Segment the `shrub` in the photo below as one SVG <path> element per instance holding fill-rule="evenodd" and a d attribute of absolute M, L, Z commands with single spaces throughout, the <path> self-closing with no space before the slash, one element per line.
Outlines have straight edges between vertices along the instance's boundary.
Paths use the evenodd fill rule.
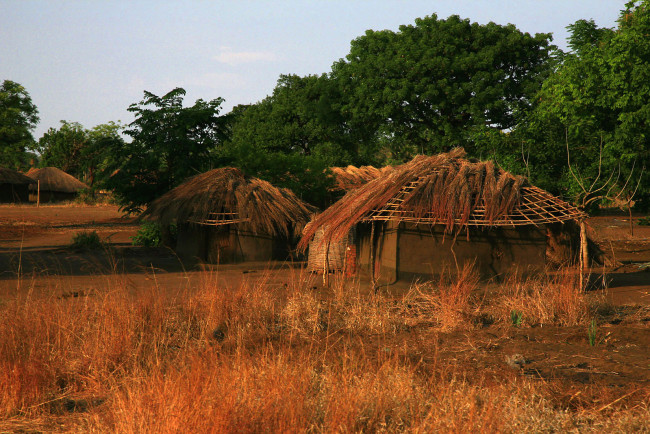
<path fill-rule="evenodd" d="M 155 247 L 159 246 L 163 244 L 162 227 L 160 224 L 153 222 L 143 222 L 140 228 L 137 232 L 131 239 L 134 246 Z M 176 227 L 174 225 L 170 226 L 171 237 L 175 237 L 176 233 Z"/>
<path fill-rule="evenodd" d="M 103 247 L 104 245 L 96 231 L 83 231 L 74 235 L 72 241 L 71 247 L 77 249 L 98 249 Z"/>
<path fill-rule="evenodd" d="M 637 223 L 641 226 L 650 226 L 650 216 L 647 216 L 640 218 Z"/>

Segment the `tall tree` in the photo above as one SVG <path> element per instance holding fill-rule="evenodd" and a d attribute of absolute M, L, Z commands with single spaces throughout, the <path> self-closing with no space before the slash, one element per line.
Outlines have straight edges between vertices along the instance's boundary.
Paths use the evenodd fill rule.
<path fill-rule="evenodd" d="M 493 23 L 482 25 L 454 16 L 441 20 L 435 15 L 415 20 L 415 25 L 402 25 L 398 32 L 368 30 L 365 35 L 353 41 L 348 56 L 334 65 L 332 75 L 341 85 L 341 92 L 345 97 L 342 109 L 351 129 L 364 131 L 362 136 L 388 150 L 390 160 L 404 160 L 416 153 L 430 153 L 443 151 L 462 144 L 472 154 L 473 136 L 492 130 L 505 130 L 515 126 L 517 114 L 529 108 L 531 98 L 538 90 L 550 70 L 552 47 L 550 34 L 529 35 L 520 31 L 513 25 L 504 26 Z"/>
<path fill-rule="evenodd" d="M 620 15 L 617 29 L 598 28 L 593 21 L 580 20 L 568 27 L 571 32 L 569 42 L 572 52 L 566 55 L 562 64 L 546 82 L 538 96 L 535 109 L 517 132 L 530 154 L 530 163 L 540 181 L 574 196 L 585 195 L 584 185 L 593 185 L 592 191 L 612 188 L 628 196 L 636 190 L 639 197 L 647 202 L 650 195 L 650 92 L 650 1 L 628 3 Z"/>
<path fill-rule="evenodd" d="M 209 101 L 197 100 L 193 106 L 183 108 L 183 99 L 186 93 L 183 88 L 176 88 L 161 97 L 145 90 L 143 100 L 130 106 L 127 110 L 135 114 L 135 119 L 124 132 L 133 139 L 114 151 L 116 162 L 113 175 L 107 183 L 114 191 L 126 211 L 131 212 L 138 211 L 147 203 L 179 184 L 188 177 L 206 171 L 212 167 L 221 151 L 223 142 L 228 136 L 228 117 L 219 115 L 223 99 L 219 98 Z"/>
<path fill-rule="evenodd" d="M 24 87 L 17 83 L 9 80 L 4 80 L 0 88 L 0 165 L 19 169 L 28 166 L 30 155 L 26 151 L 34 146 L 34 140 L 32 132 L 39 120 L 37 107 L 33 103 L 29 94 Z"/>
<path fill-rule="evenodd" d="M 38 149 L 41 154 L 41 160 L 40 164 L 42 167 L 53 166 L 58 168 L 76 177 L 82 177 L 84 173 L 83 168 L 83 150 L 88 144 L 88 132 L 80 123 L 61 120 L 61 125 L 59 129 L 49 128 L 38 141 Z"/>
<path fill-rule="evenodd" d="M 252 146 L 262 152 L 269 153 L 297 154 L 306 156 L 317 155 L 330 160 L 334 164 L 357 160 L 357 150 L 351 141 L 338 107 L 341 98 L 337 87 L 326 75 L 301 77 L 296 75 L 281 75 L 272 94 L 258 103 L 247 107 L 238 117 L 234 124 L 230 144 L 236 148 L 240 146 Z"/>

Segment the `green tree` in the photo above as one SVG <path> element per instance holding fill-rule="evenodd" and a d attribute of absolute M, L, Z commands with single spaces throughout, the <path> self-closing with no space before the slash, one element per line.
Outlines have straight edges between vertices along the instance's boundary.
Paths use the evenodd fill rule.
<path fill-rule="evenodd" d="M 337 86 L 327 75 L 301 77 L 294 75 L 282 75 L 272 94 L 257 104 L 233 109 L 232 137 L 228 144 L 229 163 L 243 169 L 247 174 L 265 179 L 277 186 L 289 188 L 305 200 L 316 205 L 323 205 L 327 199 L 328 180 L 324 173 L 328 167 L 362 162 L 352 134 L 347 129 L 338 106 L 341 100 Z"/>
<path fill-rule="evenodd" d="M 135 114 L 135 119 L 124 132 L 133 140 L 122 144 L 114 152 L 115 164 L 112 164 L 113 174 L 107 182 L 107 186 L 112 189 L 125 210 L 129 212 L 136 212 L 152 200 L 176 186 L 189 177 L 208 170 L 217 164 L 223 149 L 223 142 L 228 136 L 228 116 L 219 116 L 223 99 L 219 98 L 209 101 L 197 100 L 193 106 L 183 108 L 183 99 L 186 93 L 183 88 L 176 88 L 161 97 L 145 90 L 143 100 L 130 106 L 127 110 Z"/>
<path fill-rule="evenodd" d="M 599 195 L 608 190 L 630 197 L 641 181 L 638 197 L 647 201 L 650 190 L 650 179 L 648 175 L 650 148 L 650 1 L 629 3 L 619 17 L 617 29 L 598 29 L 593 21 L 580 20 L 568 27 L 571 32 L 569 44 L 573 51 L 565 56 L 562 64 L 546 82 L 537 97 L 536 107 L 518 129 L 517 134 L 530 154 L 530 164 L 535 177 L 549 188 L 584 200 L 590 195 Z"/>
<path fill-rule="evenodd" d="M 344 164 L 358 159 L 358 151 L 350 139 L 351 135 L 346 130 L 345 123 L 337 106 L 341 99 L 336 86 L 326 75 L 301 77 L 294 75 L 282 75 L 278 81 L 273 94 L 256 104 L 246 107 L 234 122 L 230 145 L 236 148 L 242 146 L 251 146 L 260 152 L 269 153 L 296 154 L 307 156 L 317 155 L 329 160 L 333 164 Z"/>
<path fill-rule="evenodd" d="M 402 25 L 398 31 L 370 31 L 353 41 L 349 56 L 333 65 L 332 76 L 341 87 L 343 97 L 342 112 L 348 121 L 348 126 L 366 140 L 365 147 L 387 149 L 389 161 L 402 161 L 417 153 L 436 153 L 461 145 L 473 155 L 474 137 L 490 130 L 506 130 L 515 126 L 517 117 L 530 108 L 530 101 L 551 69 L 551 34 L 528 35 L 512 25 L 503 26 L 492 23 L 481 25 L 453 16 L 441 21 L 434 15 L 415 20 L 415 25 Z"/>
<path fill-rule="evenodd" d="M 41 155 L 41 167 L 46 167 L 51 166 L 56 167 L 76 177 L 82 178 L 84 174 L 83 159 L 83 150 L 88 144 L 88 132 L 80 123 L 61 120 L 61 125 L 59 129 L 49 128 L 38 141 L 38 149 Z"/>
<path fill-rule="evenodd" d="M 10 80 L 4 80 L 0 88 L 0 165 L 19 169 L 28 167 L 31 154 L 26 151 L 34 147 L 34 141 L 32 132 L 39 120 L 37 107 L 33 103 L 30 96 L 23 86 Z"/>

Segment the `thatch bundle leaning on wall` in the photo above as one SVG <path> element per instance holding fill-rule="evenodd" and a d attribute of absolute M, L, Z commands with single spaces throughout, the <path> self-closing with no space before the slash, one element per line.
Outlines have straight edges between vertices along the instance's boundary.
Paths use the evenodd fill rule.
<path fill-rule="evenodd" d="M 444 267 L 453 268 L 464 262 L 475 262 L 481 273 L 488 276 L 502 274 L 516 268 L 535 268 L 545 264 L 546 238 L 545 224 L 581 221 L 587 216 L 576 208 L 527 182 L 524 177 L 516 176 L 496 167 L 490 162 L 481 162 L 465 159 L 465 150 L 455 149 L 447 153 L 431 156 L 420 156 L 349 192 L 339 201 L 319 215 L 305 231 L 298 248 L 305 250 L 319 229 L 323 228 L 322 244 L 345 238 L 352 227 L 356 227 L 358 235 L 357 247 L 360 265 L 368 270 L 372 278 L 383 273 L 386 280 L 408 279 L 439 274 Z"/>
<path fill-rule="evenodd" d="M 181 256 L 197 258 L 204 261 L 213 262 L 266 261 L 273 259 L 286 259 L 289 249 L 288 244 L 293 237 L 300 232 L 315 209 L 301 200 L 290 190 L 275 187 L 266 181 L 245 176 L 238 168 L 218 168 L 193 177 L 151 203 L 141 218 L 160 222 L 164 226 L 176 223 L 179 231 L 176 249 Z"/>

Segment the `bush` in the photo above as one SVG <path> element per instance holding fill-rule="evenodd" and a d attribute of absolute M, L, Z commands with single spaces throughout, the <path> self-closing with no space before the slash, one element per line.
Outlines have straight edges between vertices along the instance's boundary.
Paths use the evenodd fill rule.
<path fill-rule="evenodd" d="M 159 246 L 163 244 L 162 227 L 160 224 L 153 222 L 143 222 L 140 228 L 137 232 L 135 236 L 131 237 L 132 241 L 132 245 L 136 246 L 153 247 Z M 172 238 L 174 238 L 176 234 L 176 226 L 172 224 L 169 228 Z"/>
<path fill-rule="evenodd" d="M 650 226 L 650 216 L 647 216 L 640 218 L 637 223 L 641 226 Z"/>
<path fill-rule="evenodd" d="M 77 249 L 97 249 L 102 248 L 104 244 L 101 241 L 99 236 L 96 231 L 83 231 L 74 235 L 72 241 L 71 247 Z"/>

